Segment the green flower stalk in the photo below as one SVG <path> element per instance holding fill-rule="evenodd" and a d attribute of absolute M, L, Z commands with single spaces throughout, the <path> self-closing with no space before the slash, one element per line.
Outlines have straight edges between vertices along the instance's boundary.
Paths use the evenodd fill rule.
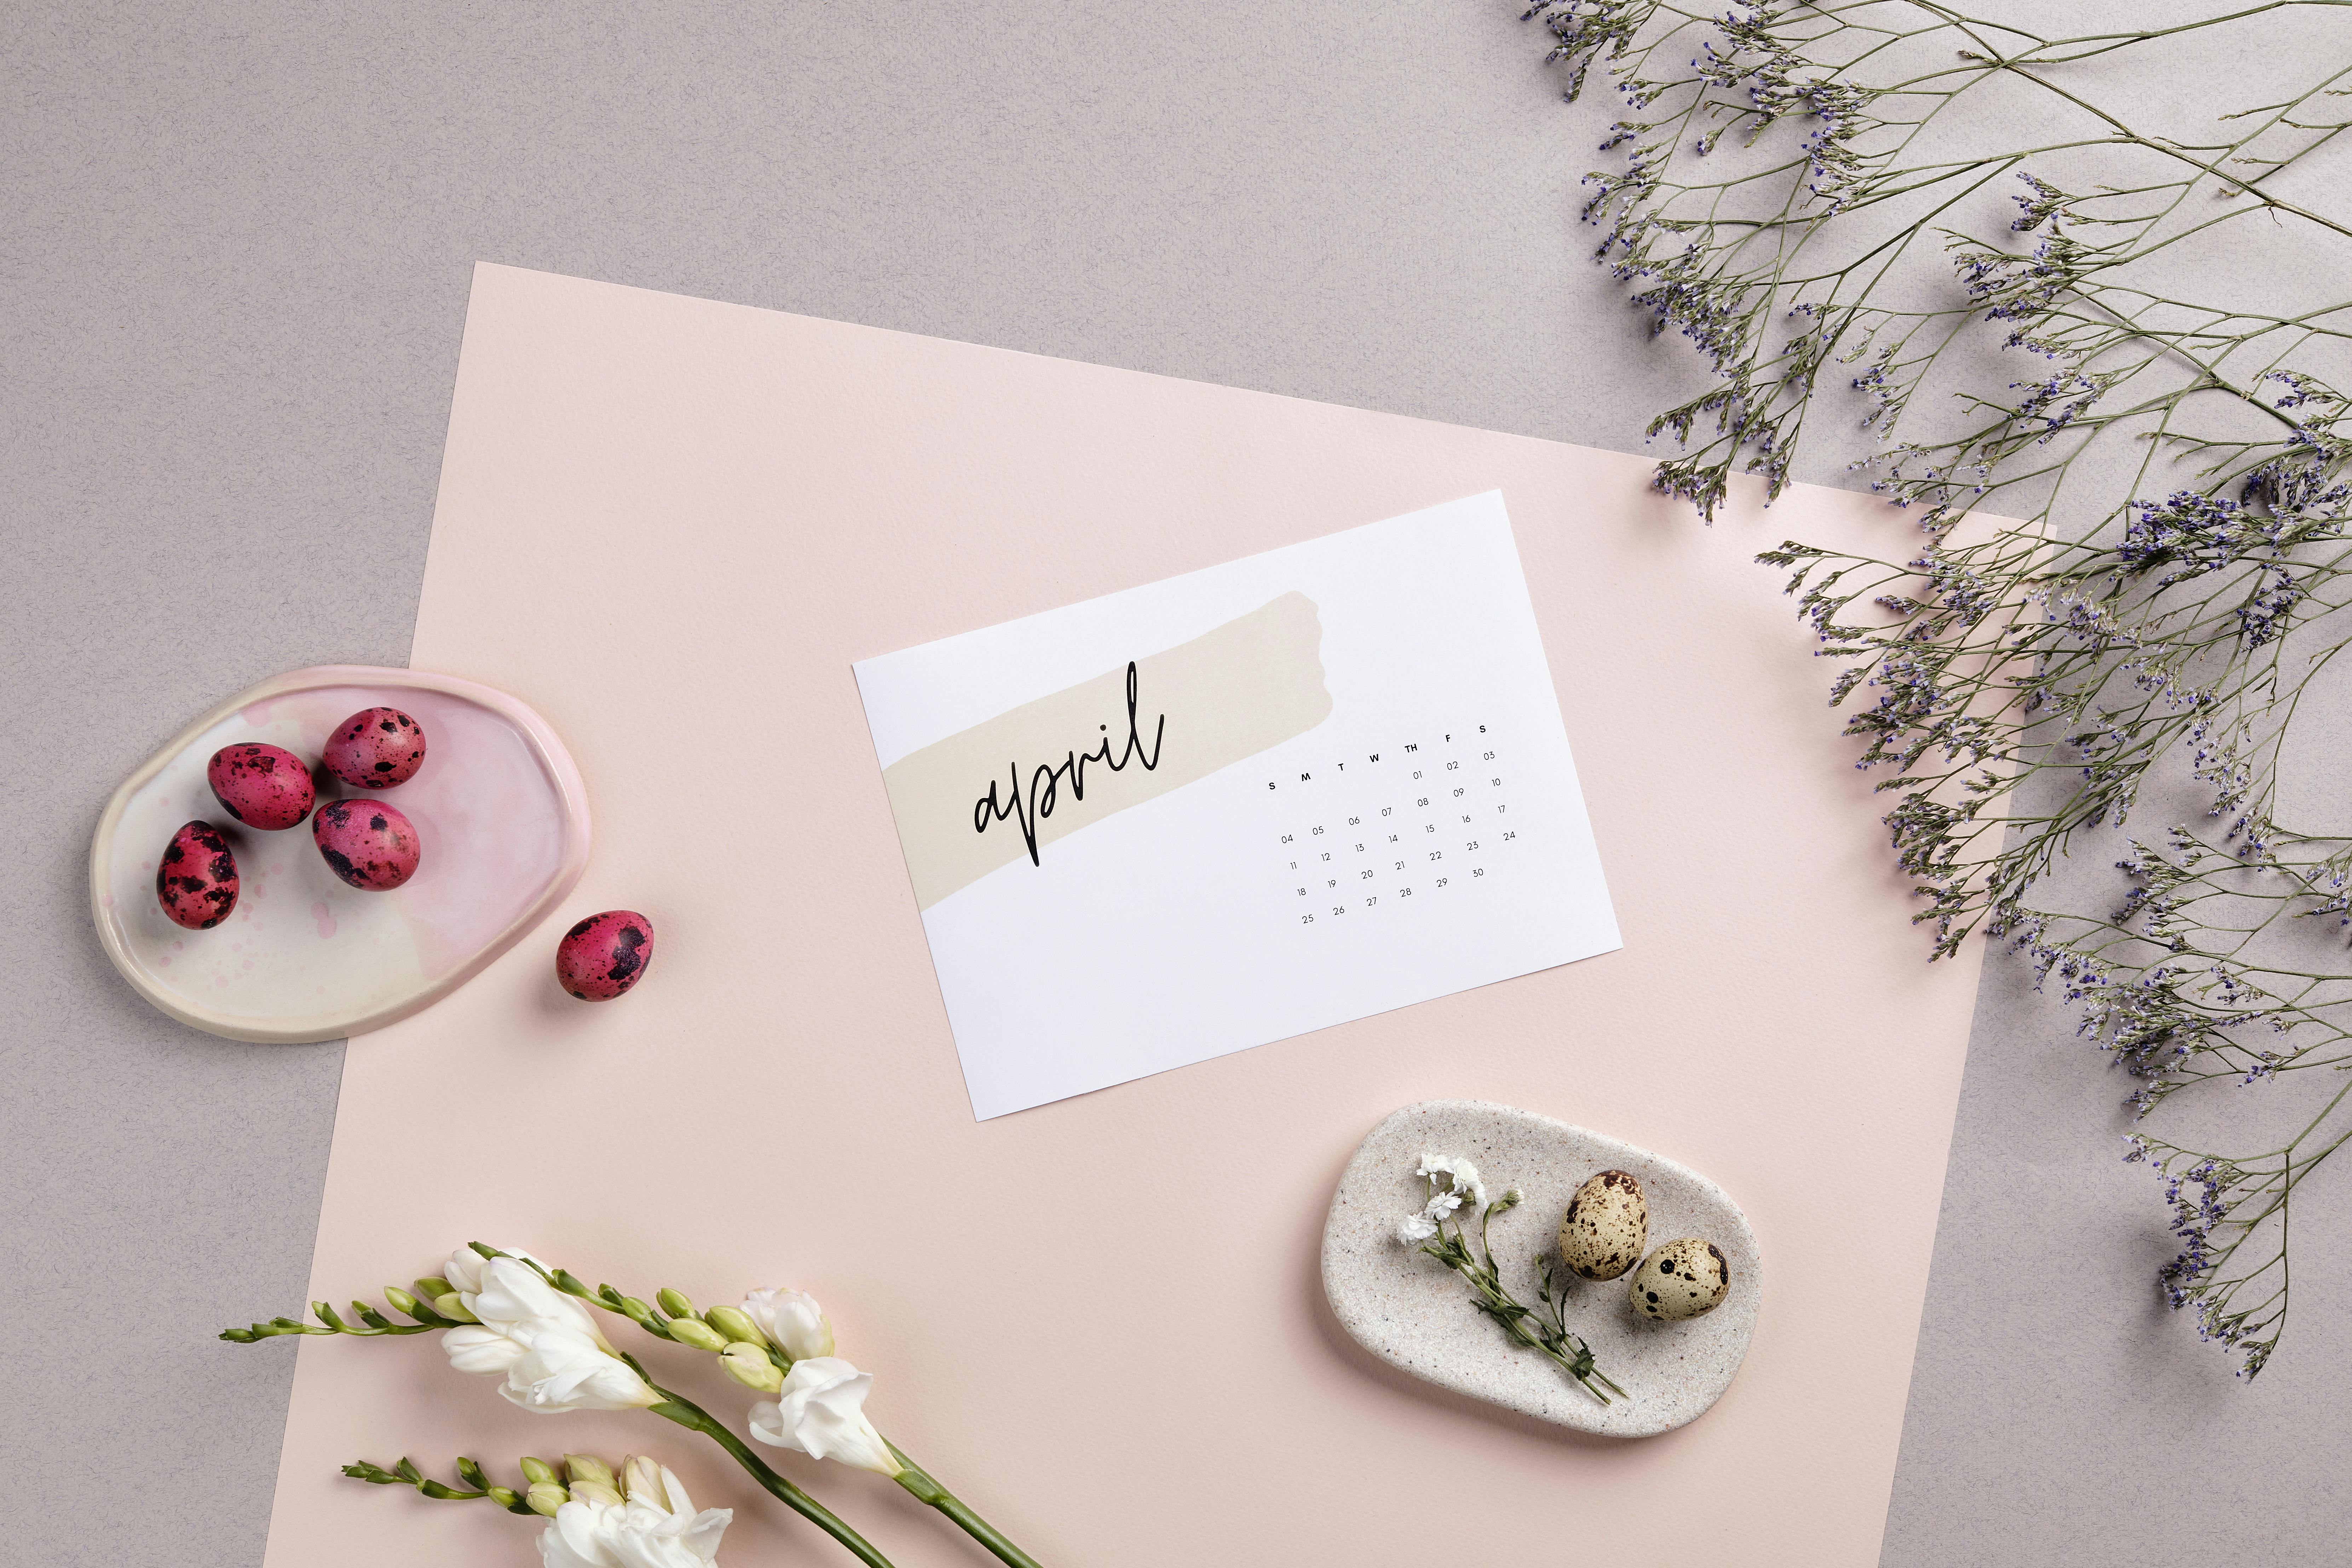
<path fill-rule="evenodd" d="M 244 1343 L 285 1334 L 394 1335 L 443 1331 L 445 1349 L 458 1370 L 503 1376 L 500 1394 L 530 1410 L 642 1408 L 713 1440 L 770 1494 L 809 1519 L 871 1568 L 890 1568 L 886 1558 L 856 1531 L 762 1460 L 731 1428 L 685 1395 L 656 1384 L 641 1363 L 605 1342 L 586 1308 L 628 1319 L 651 1336 L 714 1355 L 734 1381 L 775 1398 L 753 1409 L 749 1429 L 759 1441 L 882 1473 L 963 1529 L 1011 1568 L 1038 1568 L 1033 1559 L 878 1433 L 862 1409 L 872 1378 L 835 1354 L 831 1327 L 813 1300 L 799 1292 L 755 1290 L 743 1305 L 698 1311 L 685 1294 L 664 1288 L 651 1303 L 603 1284 L 592 1290 L 570 1271 L 478 1243 L 451 1258 L 446 1277 L 417 1281 L 414 1292 L 386 1290 L 386 1299 L 414 1322 L 397 1323 L 364 1302 L 353 1301 L 350 1321 L 325 1302 L 312 1304 L 317 1325 L 285 1317 L 222 1333 L 224 1339 Z"/>
<path fill-rule="evenodd" d="M 465 1490 L 423 1476 L 413 1461 L 404 1457 L 391 1470 L 363 1460 L 346 1465 L 341 1472 L 346 1477 L 379 1485 L 408 1485 L 425 1498 L 439 1500 L 491 1500 L 510 1513 L 552 1515 L 553 1508 L 538 1509 L 529 1495 L 541 1478 L 532 1472 L 535 1466 L 541 1475 L 552 1476 L 541 1461 L 524 1459 L 525 1489 L 520 1491 L 491 1482 L 478 1460 L 461 1457 L 455 1466 Z"/>
<path fill-rule="evenodd" d="M 1489 1204 L 1475 1165 L 1460 1157 L 1424 1155 L 1418 1173 L 1431 1181 L 1432 1195 L 1424 1209 L 1401 1222 L 1396 1237 L 1458 1273 L 1472 1289 L 1474 1308 L 1496 1321 L 1514 1341 L 1546 1356 L 1604 1405 L 1630 1395 L 1598 1369 L 1591 1347 L 1565 1326 L 1566 1288 L 1545 1259 L 1540 1263 L 1541 1289 L 1538 1303 L 1532 1308 L 1519 1301 L 1503 1284 L 1488 1236 L 1492 1218 L 1519 1205 L 1524 1194 L 1515 1187 Z M 1460 1211 L 1466 1205 L 1480 1217 L 1476 1248 L 1474 1252 Z"/>
<path fill-rule="evenodd" d="M 722 1424 L 690 1400 L 655 1383 L 640 1363 L 609 1344 L 576 1297 L 638 1320 L 659 1338 L 669 1339 L 664 1317 L 644 1302 L 610 1290 L 592 1295 L 571 1275 L 478 1243 L 452 1256 L 446 1278 L 420 1282 L 404 1314 L 415 1321 L 398 1324 L 363 1301 L 353 1301 L 350 1321 L 326 1302 L 312 1303 L 317 1325 L 285 1317 L 222 1332 L 222 1339 L 244 1344 L 289 1334 L 340 1334 L 369 1338 L 440 1331 L 451 1364 L 460 1371 L 503 1377 L 499 1393 L 516 1405 L 543 1415 L 580 1409 L 644 1409 L 717 1441 L 765 1490 L 819 1528 L 869 1568 L 892 1568 L 884 1553 L 814 1498 L 767 1466 Z"/>
<path fill-rule="evenodd" d="M 813 1297 L 796 1290 L 761 1289 L 750 1292 L 741 1307 L 718 1307 L 698 1315 L 684 1296 L 662 1304 L 683 1309 L 665 1325 L 669 1337 L 717 1354 L 729 1375 L 751 1389 L 774 1397 L 753 1407 L 749 1425 L 752 1436 L 761 1442 L 887 1475 L 911 1494 L 954 1522 L 1012 1568 L 1038 1568 L 1032 1558 L 878 1432 L 862 1409 L 873 1378 L 836 1354 L 832 1326 Z"/>
<path fill-rule="evenodd" d="M 546 1568 L 593 1568 L 617 1561 L 657 1564 L 664 1568 L 701 1568 L 715 1564 L 720 1537 L 733 1516 L 730 1510 L 697 1510 L 674 1472 L 642 1455 L 627 1459 L 620 1474 L 593 1456 L 565 1455 L 560 1465 L 529 1457 L 520 1462 L 528 1487 L 524 1493 L 490 1482 L 478 1461 L 461 1457 L 456 1466 L 466 1490 L 425 1477 L 405 1457 L 391 1469 L 362 1460 L 343 1467 L 343 1475 L 375 1485 L 410 1485 L 425 1498 L 440 1500 L 493 1500 L 513 1514 L 548 1519 L 540 1546 Z"/>

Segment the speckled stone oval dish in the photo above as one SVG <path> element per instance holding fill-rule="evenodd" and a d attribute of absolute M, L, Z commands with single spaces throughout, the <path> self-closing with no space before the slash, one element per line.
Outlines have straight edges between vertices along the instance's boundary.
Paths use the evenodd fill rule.
<path fill-rule="evenodd" d="M 1381 1121 L 1353 1155 L 1334 1194 L 1322 1244 L 1322 1276 L 1332 1311 L 1355 1340 L 1383 1361 L 1440 1386 L 1565 1426 L 1613 1438 L 1649 1437 L 1685 1425 L 1708 1410 L 1729 1386 L 1752 1339 L 1761 1299 L 1760 1262 L 1755 1235 L 1737 1205 L 1714 1183 L 1674 1162 L 1564 1121 L 1491 1102 L 1439 1100 L 1404 1107 Z M 1475 1162 L 1492 1195 L 1518 1186 L 1527 1201 L 1493 1222 L 1491 1237 L 1505 1284 L 1526 1303 L 1537 1300 L 1538 1258 L 1549 1257 L 1559 1273 L 1556 1231 L 1570 1199 L 1586 1178 L 1611 1167 L 1634 1174 L 1647 1194 L 1652 1244 L 1692 1235 L 1714 1241 L 1729 1266 L 1731 1283 L 1722 1306 L 1683 1323 L 1643 1321 L 1633 1314 L 1625 1279 L 1599 1282 L 1569 1278 L 1567 1324 L 1591 1346 L 1598 1366 L 1632 1396 L 1605 1406 L 1542 1355 L 1517 1344 L 1475 1308 L 1461 1278 L 1396 1237 L 1398 1223 L 1424 1204 L 1430 1188 L 1414 1172 L 1423 1152 L 1463 1156 Z"/>
<path fill-rule="evenodd" d="M 332 1039 L 381 1027 L 420 1010 L 463 984 L 548 917 L 576 883 L 589 858 L 590 826 L 583 777 L 553 730 L 524 703 L 484 685 L 427 672 L 376 667 L 318 667 L 282 674 L 222 704 L 177 735 L 119 786 L 102 813 L 89 853 L 91 914 L 103 947 L 123 978 L 160 1011 L 212 1034 L 246 1041 L 294 1043 Z M 267 742 L 314 763 L 332 730 L 355 710 L 394 705 L 426 728 L 433 748 L 417 774 L 398 788 L 398 809 L 422 837 L 425 854 L 415 877 L 393 891 L 367 891 L 344 884 L 323 859 L 307 826 L 264 833 L 236 825 L 211 796 L 207 760 L 224 745 Z M 153 887 L 157 858 L 175 827 L 194 816 L 216 822 L 233 847 L 242 884 L 235 910 L 213 930 L 182 931 L 159 908 Z M 322 771 L 328 795 L 347 793 Z"/>

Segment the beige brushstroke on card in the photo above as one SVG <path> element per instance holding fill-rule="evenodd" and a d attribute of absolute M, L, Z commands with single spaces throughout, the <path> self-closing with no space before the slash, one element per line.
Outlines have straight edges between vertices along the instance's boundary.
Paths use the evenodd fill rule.
<path fill-rule="evenodd" d="M 1317 605 L 1294 591 L 1196 638 L 1016 708 L 909 754 L 884 770 L 886 788 L 920 909 L 926 910 L 992 870 L 1022 858 L 1043 864 L 1046 847 L 1120 811 L 1164 795 L 1316 728 L 1332 710 L 1320 658 L 1321 626 Z"/>

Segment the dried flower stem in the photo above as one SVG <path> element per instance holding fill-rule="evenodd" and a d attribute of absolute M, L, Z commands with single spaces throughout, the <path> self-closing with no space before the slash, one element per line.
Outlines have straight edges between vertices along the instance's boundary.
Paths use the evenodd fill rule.
<path fill-rule="evenodd" d="M 1584 216 L 1605 230 L 1597 256 L 1707 358 L 1721 384 L 1652 421 L 1682 446 L 1656 480 L 1711 518 L 1738 471 L 1780 493 L 1826 373 L 1858 391 L 1857 421 L 1883 442 L 1874 489 L 1917 513 L 1924 542 L 1883 560 L 1790 542 L 1759 559 L 1782 568 L 1825 657 L 1843 661 L 1832 703 L 1862 698 L 1846 728 L 1896 802 L 1883 820 L 1945 956 L 1974 934 L 2002 939 L 2082 1008 L 2082 1029 L 2140 1083 L 2130 1102 L 2145 1118 L 2185 1088 L 2352 1067 L 2352 959 L 2315 928 L 2352 925 L 2352 837 L 2290 828 L 2275 820 L 2276 763 L 2303 697 L 2352 636 L 2352 549 L 2345 542 L 2352 414 L 2317 368 L 2352 362 L 2352 299 L 2282 310 L 2181 297 L 2161 279 L 2180 247 L 2229 242 L 2255 256 L 2287 237 L 2343 259 L 2352 219 L 2282 195 L 2275 178 L 2352 130 L 2346 0 L 2281 0 L 2149 30 L 2051 37 L 1927 0 L 1743 3 L 1720 18 L 1655 0 L 1537 0 L 1574 99 L 1598 66 L 1628 106 L 1603 150 L 1624 150 L 1622 167 L 1591 175 Z M 2292 1191 L 2352 1134 L 2352 1104 L 2339 1089 L 2267 1154 L 2234 1158 L 2136 1134 L 2126 1155 L 2162 1170 L 2183 1250 L 2159 1275 L 2166 1297 L 2257 1374 L 2277 1345 L 2288 1304 L 2287 1219 Z M 2271 63 L 2303 74 L 2188 141 L 2101 103 L 2106 83 L 2162 47 L 2213 50 L 2238 31 L 2335 26 L 2335 34 Z M 2209 826 L 2119 841 L 2119 889 L 2044 886 L 2072 851 L 2119 832 L 2145 793 L 2198 791 Z M 1957 103 L 2001 94 L 1966 149 L 1929 136 Z M 2024 380 L 1988 383 L 1982 348 L 2041 360 Z M 2084 152 L 2098 155 L 2105 183 L 2065 188 Z M 2005 229 L 1990 215 L 1996 182 L 2018 194 Z"/>
<path fill-rule="evenodd" d="M 1517 1206 L 1521 1194 L 1515 1189 L 1481 1209 L 1477 1249 L 1474 1254 L 1459 1215 L 1436 1217 L 1437 1235 L 1418 1248 L 1459 1274 L 1472 1288 L 1475 1308 L 1496 1321 L 1517 1342 L 1545 1354 L 1605 1405 L 1631 1395 L 1597 1369 L 1592 1352 L 1583 1340 L 1564 1327 L 1565 1289 L 1556 1280 L 1548 1259 L 1541 1263 L 1542 1287 L 1538 1304 L 1532 1309 L 1517 1300 L 1503 1284 L 1492 1254 L 1487 1230 L 1493 1215 Z"/>

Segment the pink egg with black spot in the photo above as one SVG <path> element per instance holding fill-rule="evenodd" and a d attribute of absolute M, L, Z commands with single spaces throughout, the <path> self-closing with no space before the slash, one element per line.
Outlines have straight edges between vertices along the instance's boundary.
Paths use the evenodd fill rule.
<path fill-rule="evenodd" d="M 325 746 L 322 762 L 331 773 L 351 786 L 370 790 L 387 789 L 404 783 L 417 772 L 425 755 L 426 744 L 424 729 L 407 714 L 390 707 L 375 707 L 355 713 L 337 726 Z"/>
<path fill-rule="evenodd" d="M 576 923 L 561 941 L 555 959 L 559 982 L 568 994 L 582 1000 L 599 1001 L 613 999 L 631 989 L 648 968 L 653 949 L 652 925 L 642 914 L 625 910 L 602 912 Z"/>
<path fill-rule="evenodd" d="M 361 890 L 382 891 L 399 888 L 413 877 L 420 864 L 421 842 L 415 828 L 401 812 L 383 803 L 370 800 L 338 800 L 320 806 L 312 819 L 313 839 L 328 865 L 343 882 Z"/>
<path fill-rule="evenodd" d="M 193 820 L 182 826 L 172 837 L 158 865 L 156 889 L 160 907 L 174 923 L 188 930 L 207 930 L 220 923 L 235 909 L 241 883 L 233 853 L 220 831 L 206 821 Z"/>
<path fill-rule="evenodd" d="M 274 745 L 249 743 L 225 747 L 212 756 L 205 770 L 209 786 L 225 811 L 241 825 L 266 831 L 282 830 L 298 825 L 309 815 L 315 799 L 314 783 L 307 767 L 293 752 Z"/>

